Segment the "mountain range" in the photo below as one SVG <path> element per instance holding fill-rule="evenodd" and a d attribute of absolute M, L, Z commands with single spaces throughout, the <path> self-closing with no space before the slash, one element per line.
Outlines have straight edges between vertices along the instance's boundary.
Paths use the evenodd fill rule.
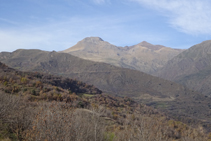
<path fill-rule="evenodd" d="M 193 46 L 186 50 L 169 48 L 161 45 L 153 45 L 145 41 L 133 46 L 118 47 L 107 42 L 98 37 L 87 37 L 72 47 L 63 51 L 62 52 L 71 54 L 78 57 L 88 60 L 107 63 L 116 66 L 133 69 L 153 75 L 161 78 L 179 83 L 193 90 L 204 94 L 209 96 L 211 91 L 210 87 L 211 81 L 211 57 L 210 53 L 211 45 L 211 41 L 205 41 L 199 44 Z"/>
<path fill-rule="evenodd" d="M 124 47 L 118 47 L 109 43 L 98 37 L 88 37 L 80 41 L 75 45 L 63 51 L 62 52 L 71 54 L 78 57 L 88 60 L 99 62 L 104 62 L 112 65 L 141 71 L 150 74 L 157 71 L 160 67 L 161 69 L 165 63 L 183 51 L 185 50 L 180 49 L 174 49 L 160 45 L 153 45 L 145 41 L 142 42 L 136 45 Z"/>

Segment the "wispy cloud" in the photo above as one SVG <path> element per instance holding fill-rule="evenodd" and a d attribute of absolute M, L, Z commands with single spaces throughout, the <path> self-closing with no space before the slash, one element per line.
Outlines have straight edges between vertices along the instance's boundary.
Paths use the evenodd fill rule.
<path fill-rule="evenodd" d="M 106 36 L 106 34 L 110 35 L 114 30 L 118 31 L 122 31 L 121 23 L 123 23 L 125 19 L 118 18 L 114 17 L 97 17 L 93 18 L 87 17 L 72 17 L 63 21 L 48 23 L 44 25 L 40 26 L 35 25 L 27 26 L 20 27 L 11 29 L 4 28 L 0 28 L 0 43 L 1 41 L 0 51 L 13 51 L 18 48 L 29 49 L 33 48 L 49 50 L 49 51 L 53 50 L 57 50 L 57 51 L 66 49 L 78 42 L 80 40 L 88 36 Z"/>
<path fill-rule="evenodd" d="M 1 18 L 0 17 L 0 21 L 4 22 L 15 25 L 18 25 L 18 23 L 7 19 Z"/>
<path fill-rule="evenodd" d="M 60 21 L 51 23 L 47 23 L 41 26 L 34 25 L 21 27 L 12 29 L 0 28 L 0 43 L 1 41 L 0 51 L 13 51 L 19 48 L 28 49 L 33 49 L 33 48 L 51 51 L 54 50 L 59 51 L 64 50 L 74 45 L 79 41 L 86 37 L 93 36 L 98 36 L 111 43 L 120 46 L 129 45 L 133 45 L 133 43 L 137 43 L 143 40 L 151 41 L 152 39 L 155 40 L 166 39 L 166 37 L 159 36 L 149 33 L 141 34 L 137 34 L 137 29 L 133 30 L 125 27 L 125 21 L 131 20 L 129 16 L 125 16 L 121 17 L 117 16 L 106 16 L 102 17 L 74 17 Z M 134 37 L 128 41 L 127 39 L 131 37 Z"/>
<path fill-rule="evenodd" d="M 186 33 L 191 34 L 210 34 L 211 32 L 211 17 L 210 19 L 211 11 L 211 2 L 208 0 L 129 0 L 138 2 L 142 5 L 144 5 L 153 9 L 160 11 L 163 15 L 168 17 L 170 25 L 179 30 Z"/>

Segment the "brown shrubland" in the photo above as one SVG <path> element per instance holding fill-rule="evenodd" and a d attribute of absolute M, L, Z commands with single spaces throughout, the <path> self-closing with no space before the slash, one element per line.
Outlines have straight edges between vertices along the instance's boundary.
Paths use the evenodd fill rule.
<path fill-rule="evenodd" d="M 181 122 L 171 119 L 162 113 L 154 109 L 142 104 L 140 104 L 127 97 L 121 98 L 103 94 L 96 94 L 101 91 L 90 85 L 74 80 L 51 76 L 47 76 L 37 73 L 33 74 L 16 72 L 11 73 L 9 69 L 7 74 L 6 72 L 0 73 L 0 140 L 8 141 L 12 140 L 16 141 L 170 141 L 174 140 L 183 141 L 208 141 L 209 139 L 207 134 L 201 129 L 194 128 Z M 89 94 L 83 93 L 79 92 L 86 92 Z"/>

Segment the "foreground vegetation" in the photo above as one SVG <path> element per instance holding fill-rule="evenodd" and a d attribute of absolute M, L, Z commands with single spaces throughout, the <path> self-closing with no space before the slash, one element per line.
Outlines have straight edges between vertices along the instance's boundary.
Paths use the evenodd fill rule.
<path fill-rule="evenodd" d="M 181 122 L 170 119 L 165 115 L 154 109 L 142 104 L 139 104 L 127 97 L 121 98 L 103 94 L 102 95 L 100 90 L 91 85 L 75 80 L 67 79 L 50 75 L 45 75 L 38 73 L 25 73 L 13 70 L 0 63 L 0 140 L 7 141 L 34 141 L 38 140 L 45 141 L 118 141 L 137 141 L 141 140 L 148 141 L 166 141 L 170 140 L 191 141 L 204 141 L 209 140 L 208 134 L 203 131 L 203 128 L 193 128 Z"/>
<path fill-rule="evenodd" d="M 0 93 L 1 98 L 0 105 L 0 138 L 3 140 L 32 140 L 65 141 L 69 140 L 80 141 L 107 141 L 150 140 L 161 141 L 165 140 L 204 141 L 208 140 L 208 136 L 199 129 L 194 129 L 180 122 L 168 119 L 168 118 L 156 111 L 146 106 L 137 104 L 127 98 L 116 98 L 105 95 L 96 95 L 90 98 L 80 98 L 75 95 L 78 99 L 87 101 L 87 105 L 83 108 L 71 106 L 71 103 L 60 102 L 56 101 L 48 102 L 43 101 L 37 102 L 24 101 L 18 96 L 11 95 Z"/>

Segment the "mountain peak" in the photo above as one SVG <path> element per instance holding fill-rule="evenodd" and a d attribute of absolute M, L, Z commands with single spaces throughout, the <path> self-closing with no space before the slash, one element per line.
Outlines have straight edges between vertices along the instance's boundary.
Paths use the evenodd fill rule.
<path fill-rule="evenodd" d="M 138 44 L 143 45 L 153 45 L 151 44 L 146 41 L 142 41 L 142 42 Z"/>
<path fill-rule="evenodd" d="M 87 37 L 85 38 L 77 43 L 77 44 L 71 47 L 70 48 L 63 51 L 64 52 L 68 53 L 71 52 L 79 51 L 84 50 L 95 51 L 100 48 L 106 48 L 112 46 L 111 44 L 103 40 L 102 38 L 98 37 Z"/>
<path fill-rule="evenodd" d="M 87 37 L 83 39 L 82 42 L 99 42 L 104 41 L 102 38 L 98 37 Z"/>
<path fill-rule="evenodd" d="M 149 43 L 146 41 L 143 41 L 137 45 L 140 46 L 145 47 L 152 50 L 158 50 L 164 47 L 165 46 L 159 45 L 154 45 L 150 43 Z"/>

